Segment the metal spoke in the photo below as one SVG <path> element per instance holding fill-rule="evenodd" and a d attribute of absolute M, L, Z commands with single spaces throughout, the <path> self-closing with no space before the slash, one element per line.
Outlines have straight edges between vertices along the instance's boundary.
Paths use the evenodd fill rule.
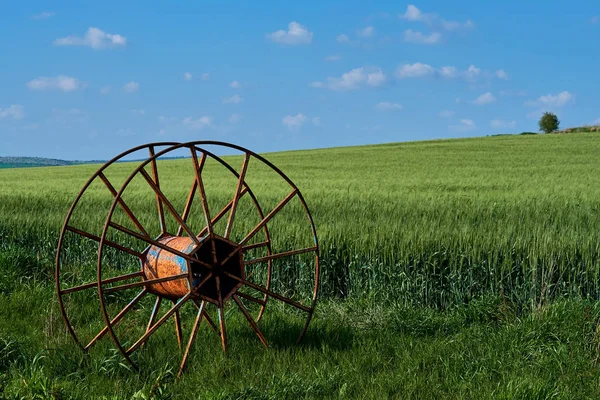
<path fill-rule="evenodd" d="M 144 236 L 127 228 L 113 222 L 109 222 L 108 225 L 111 227 L 121 231 L 137 238 L 147 243 L 181 257 L 193 263 L 197 263 L 206 267 L 210 269 L 211 265 L 204 262 L 189 255 L 178 250 L 172 248 L 167 245 L 160 242 Z"/>
<path fill-rule="evenodd" d="M 197 182 L 195 178 L 192 185 L 192 186 L 188 195 L 182 216 L 183 221 L 187 223 L 187 221 L 189 214 L 191 210 L 191 207 L 197 186 Z M 181 236 L 181 235 L 183 231 L 183 226 L 179 226 L 177 230 L 176 236 Z"/>
<path fill-rule="evenodd" d="M 157 187 L 160 188 L 156 159 L 155 157 L 154 146 L 149 146 L 149 153 L 151 158 L 152 170 L 154 181 Z M 162 202 L 159 196 L 156 194 L 157 210 L 158 208 L 160 227 L 161 225 L 161 232 L 162 234 L 166 233 L 166 225 L 164 215 L 164 211 Z"/>
<path fill-rule="evenodd" d="M 259 299 L 249 295 L 239 291 L 235 294 L 238 296 L 246 299 L 264 306 L 266 303 L 266 301 Z"/>
<path fill-rule="evenodd" d="M 177 377 L 180 377 L 186 365 L 190 350 L 195 340 L 197 333 L 198 328 L 201 322 L 202 318 L 205 314 L 204 310 L 206 303 L 204 300 L 200 305 L 198 311 L 197 316 L 192 329 L 190 336 L 180 367 Z"/>
<path fill-rule="evenodd" d="M 261 242 L 249 245 L 243 246 L 241 250 L 244 252 L 254 249 L 268 246 L 270 243 L 270 241 L 265 241 Z"/>
<path fill-rule="evenodd" d="M 147 325 L 146 332 L 151 328 L 154 323 L 161 304 L 162 302 L 162 297 L 158 296 L 157 296 L 154 307 L 153 307 L 151 315 L 149 321 Z M 141 346 L 145 346 L 146 342 L 144 342 Z"/>
<path fill-rule="evenodd" d="M 180 215 L 177 212 L 174 207 L 162 192 L 156 185 L 148 174 L 143 167 L 139 171 L 140 173 L 148 183 L 150 187 L 154 190 L 156 194 L 162 201 L 172 215 L 194 241 L 196 244 L 200 244 L 196 236 L 182 219 Z"/>
<path fill-rule="evenodd" d="M 131 288 L 156 284 L 184 278 L 187 278 L 188 273 L 181 274 L 167 277 L 166 277 L 149 280 L 146 280 L 139 282 L 128 284 L 118 286 L 104 289 L 104 293 L 110 293 Z"/>
<path fill-rule="evenodd" d="M 150 236 L 136 217 L 127 205 L 122 198 L 122 196 L 118 196 L 118 192 L 116 190 L 110 182 L 101 171 L 98 175 L 107 187 L 113 196 L 117 198 L 117 202 L 123 209 L 128 216 L 140 231 L 146 236 Z"/>
<path fill-rule="evenodd" d="M 105 239 L 104 244 L 110 247 L 112 247 L 125 252 L 134 256 L 141 259 L 142 258 L 142 254 L 129 248 L 123 246 L 111 241 Z M 67 230 L 85 237 L 100 243 L 101 238 L 97 236 L 68 225 L 64 227 Z"/>
<path fill-rule="evenodd" d="M 220 326 L 221 340 L 223 351 L 227 351 L 227 338 L 226 333 L 224 313 L 223 306 L 223 302 L 220 284 L 220 277 L 215 275 L 215 279 L 218 299 L 218 314 Z"/>
<path fill-rule="evenodd" d="M 181 319 L 180 316 L 179 311 L 177 310 L 174 315 L 176 334 L 179 348 L 181 349 L 182 339 Z M 175 304 L 177 302 L 173 301 L 174 305 Z"/>
<path fill-rule="evenodd" d="M 246 152 L 245 156 L 240 174 L 239 175 L 235 193 L 232 202 L 231 210 L 229 216 L 226 227 L 224 235 L 225 238 L 229 238 L 233 225 L 235 215 L 238 203 L 240 196 L 241 189 L 244 184 L 244 181 L 248 165 L 250 159 L 250 155 Z"/>
<path fill-rule="evenodd" d="M 183 297 L 162 317 L 140 338 L 126 351 L 127 356 L 134 351 L 143 343 L 147 340 L 147 338 L 151 335 L 186 302 L 190 298 L 192 294 L 190 292 Z"/>
<path fill-rule="evenodd" d="M 248 311 L 243 304 L 236 294 L 235 295 L 234 293 L 233 298 L 253 329 L 259 338 L 260 340 L 267 349 L 269 348 L 268 344 L 263 334 L 258 327 L 256 323 L 252 318 Z"/>
<path fill-rule="evenodd" d="M 223 274 L 242 283 L 263 293 L 267 294 L 272 297 L 284 302 L 293 306 L 307 312 L 311 312 L 311 309 L 285 297 L 253 283 L 225 271 L 224 270 Z"/>
<path fill-rule="evenodd" d="M 111 320 L 110 324 L 113 326 L 117 324 L 125 315 L 128 311 L 132 309 L 143 296 L 148 293 L 146 289 L 144 289 L 130 301 L 130 303 L 124 308 Z M 101 338 L 108 332 L 108 327 L 106 326 L 84 347 L 84 351 L 86 351 L 90 348 Z"/>
<path fill-rule="evenodd" d="M 204 215 L 205 217 L 206 229 L 210 237 L 214 235 L 212 222 L 209 209 L 208 203 L 202 178 L 202 172 L 204 165 L 206 161 L 206 153 L 203 152 L 200 161 L 198 161 L 196 150 L 193 146 L 190 149 L 194 166 L 196 181 Z"/>
<path fill-rule="evenodd" d="M 141 276 L 143 276 L 143 272 L 139 271 L 134 273 L 124 275 L 117 277 L 107 279 L 101 282 L 101 284 L 106 284 Z M 61 296 L 62 295 L 82 290 L 94 287 L 97 287 L 98 283 L 96 280 L 96 282 L 92 282 L 82 285 L 66 289 L 60 291 Z"/>
<path fill-rule="evenodd" d="M 232 205 L 233 201 L 232 199 L 211 221 L 213 226 L 229 211 Z M 240 199 L 249 190 L 247 186 L 245 186 L 240 193 Z M 196 237 L 200 237 L 204 236 L 207 232 L 207 228 L 205 227 Z"/>
<path fill-rule="evenodd" d="M 262 220 L 238 245 L 242 246 L 250 239 L 263 227 L 293 198 L 299 191 L 295 189 L 289 194 L 265 217 Z"/>
<path fill-rule="evenodd" d="M 318 250 L 316 246 L 313 247 L 295 250 L 274 254 L 267 256 L 257 258 L 250 260 L 244 262 L 245 265 L 249 265 L 266 261 L 287 257 L 299 254 L 301 254 L 310 252 Z"/>

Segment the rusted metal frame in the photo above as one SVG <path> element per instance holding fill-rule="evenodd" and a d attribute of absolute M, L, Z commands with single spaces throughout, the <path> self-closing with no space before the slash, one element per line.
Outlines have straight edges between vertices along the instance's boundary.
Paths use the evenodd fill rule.
<path fill-rule="evenodd" d="M 206 153 L 203 152 L 200 161 L 198 160 L 196 150 L 194 147 L 190 147 L 192 158 L 194 164 L 195 180 L 202 206 L 203 212 L 205 217 L 206 229 L 208 233 L 212 238 L 213 234 L 213 228 L 208 203 L 206 196 L 204 185 L 202 179 L 202 173 L 206 159 Z"/>
<path fill-rule="evenodd" d="M 153 307 L 149 321 L 147 325 L 146 332 L 151 328 L 154 323 L 162 302 L 162 297 L 158 296 L 157 297 L 155 303 Z M 146 345 L 147 341 L 142 344 L 142 347 Z"/>
<path fill-rule="evenodd" d="M 252 328 L 259 338 L 260 340 L 267 349 L 269 348 L 268 344 L 263 334 L 256 323 L 251 316 L 248 311 L 243 304 L 236 294 L 233 294 L 233 298 L 245 317 L 248 321 Z"/>
<path fill-rule="evenodd" d="M 195 178 L 187 198 L 183 213 L 182 214 L 182 218 L 187 224 L 187 219 L 191 210 L 191 207 L 197 186 L 197 182 Z M 181 236 L 181 235 L 183 231 L 183 226 L 179 226 L 177 230 L 176 236 Z M 199 236 L 198 234 L 197 237 Z"/>
<path fill-rule="evenodd" d="M 131 288 L 156 284 L 184 278 L 187 278 L 188 274 L 184 273 L 185 274 L 180 274 L 172 276 L 154 279 L 128 284 L 118 286 L 104 289 L 104 293 L 110 293 Z"/>
<path fill-rule="evenodd" d="M 150 158 L 153 160 L 151 161 L 152 167 L 152 172 L 154 181 L 157 187 L 160 188 L 159 177 L 157 167 L 157 161 L 155 157 L 154 147 L 150 145 L 149 150 Z M 159 215 L 159 221 L 161 228 L 161 234 L 166 234 L 166 224 L 164 216 L 164 211 L 162 202 L 159 196 L 156 194 L 157 207 Z"/>
<path fill-rule="evenodd" d="M 246 280 L 247 279 L 240 278 L 225 271 L 224 270 L 223 274 L 244 284 L 245 285 L 255 289 L 277 299 L 293 306 L 307 312 L 311 312 L 311 309 L 285 297 L 269 290 Z"/>
<path fill-rule="evenodd" d="M 266 304 L 266 301 L 259 299 L 245 293 L 239 291 L 235 294 L 237 294 L 237 296 L 244 298 L 248 300 L 259 304 L 263 306 Z"/>
<path fill-rule="evenodd" d="M 212 272 L 209 272 L 205 278 L 190 292 L 196 295 L 200 288 L 211 278 L 212 278 L 213 274 Z"/>
<path fill-rule="evenodd" d="M 218 307 L 218 314 L 220 326 L 221 342 L 223 351 L 227 351 L 227 339 L 225 323 L 222 294 L 220 284 L 220 277 L 215 275 L 215 279 L 218 299 L 219 306 Z"/>
<path fill-rule="evenodd" d="M 243 162 L 241 171 L 238 178 L 238 181 L 233 199 L 230 213 L 228 219 L 224 235 L 225 238 L 229 238 L 232 229 L 236 211 L 240 196 L 240 192 L 242 187 L 245 183 L 244 181 L 250 158 L 250 154 L 246 153 Z"/>
<path fill-rule="evenodd" d="M 232 205 L 233 201 L 232 199 L 214 218 L 213 218 L 211 222 L 213 226 L 229 211 Z M 240 193 L 240 199 L 249 190 L 247 186 L 245 186 Z M 205 227 L 196 237 L 200 237 L 204 236 L 207 232 L 207 227 Z"/>
<path fill-rule="evenodd" d="M 115 325 L 119 323 L 128 311 L 134 307 L 139 301 L 142 297 L 148 293 L 147 289 L 145 288 L 120 311 L 111 321 L 111 325 Z M 84 348 L 84 352 L 88 350 L 100 339 L 108 332 L 108 327 L 105 326 Z"/>
<path fill-rule="evenodd" d="M 190 292 L 183 297 L 164 315 L 141 337 L 126 351 L 127 356 L 134 351 L 143 343 L 147 340 L 147 338 L 151 335 L 169 318 L 192 296 L 192 293 Z"/>
<path fill-rule="evenodd" d="M 84 193 L 95 180 L 101 172 L 106 169 L 116 161 L 130 154 L 152 145 L 157 146 L 170 146 L 178 144 L 177 142 L 158 142 L 156 143 L 140 145 L 130 149 L 117 155 L 100 167 L 86 182 L 80 190 L 67 212 L 60 234 L 58 242 L 55 260 L 55 289 L 57 293 L 57 298 L 61 315 L 69 333 L 77 345 L 83 350 L 82 346 L 67 315 L 65 307 L 60 290 L 61 285 L 60 276 L 61 257 L 66 229 L 72 216 Z"/>
<path fill-rule="evenodd" d="M 141 259 L 142 258 L 142 254 L 136 251 L 111 241 L 105 240 L 105 244 L 110 247 L 112 247 L 125 252 L 134 256 Z M 100 237 L 68 225 L 64 228 L 67 230 L 85 237 L 100 243 Z"/>
<path fill-rule="evenodd" d="M 136 277 L 144 275 L 142 271 L 139 271 L 134 273 L 124 275 L 117 277 L 107 279 L 101 282 L 101 284 L 106 284 L 111 283 Z M 59 291 L 62 295 L 86 289 L 98 286 L 98 282 L 97 281 L 89 283 Z"/>
<path fill-rule="evenodd" d="M 270 241 L 263 241 L 265 242 L 254 243 L 256 244 L 247 245 L 242 247 L 241 251 L 244 252 L 254 249 L 264 247 L 269 245 L 270 243 Z"/>
<path fill-rule="evenodd" d="M 144 236 L 127 228 L 113 222 L 109 222 L 108 226 L 121 231 L 137 238 L 147 243 L 181 257 L 185 259 L 190 262 L 197 263 L 211 269 L 211 265 L 204 262 L 178 250 L 172 248 L 167 245 L 160 242 Z"/>
<path fill-rule="evenodd" d="M 301 249 L 288 251 L 257 258 L 250 260 L 244 262 L 245 265 L 249 265 L 266 261 L 271 260 L 287 257 L 295 255 L 300 254 L 316 251 L 318 247 L 313 247 Z"/>
<path fill-rule="evenodd" d="M 298 193 L 298 189 L 294 187 L 294 190 L 287 195 L 267 216 L 263 218 L 261 222 L 238 244 L 242 246 L 250 239 L 264 226 Z"/>
<path fill-rule="evenodd" d="M 116 190 L 108 180 L 102 172 L 98 175 L 107 187 L 113 196 L 113 197 L 117 198 L 118 203 L 123 209 L 128 216 L 140 231 L 146 236 L 150 236 L 128 206 L 127 205 L 122 198 L 122 196 L 118 196 L 118 192 Z"/>
<path fill-rule="evenodd" d="M 200 244 L 196 236 L 182 219 L 180 215 L 177 212 L 174 207 L 158 187 L 154 183 L 143 167 L 139 171 L 144 178 L 152 189 L 154 190 L 156 194 L 162 201 L 172 215 L 188 234 L 197 245 Z"/>
<path fill-rule="evenodd" d="M 182 338 L 181 319 L 180 317 L 179 310 L 177 310 L 174 315 L 175 328 L 178 345 L 178 346 L 181 350 Z M 173 304 L 176 304 L 176 301 L 173 301 Z"/>
<path fill-rule="evenodd" d="M 205 309 L 202 314 L 211 328 L 216 334 L 220 336 L 220 334 L 216 326 L 209 315 Z M 193 301 L 196 306 L 196 307 L 200 308 L 200 303 L 198 300 L 194 299 Z M 204 299 L 202 303 L 206 303 L 208 302 Z"/>
<path fill-rule="evenodd" d="M 195 340 L 199 326 L 201 322 L 202 318 L 205 314 L 204 309 L 206 304 L 203 300 L 200 305 L 198 311 L 194 324 L 192 328 L 187 346 L 182 359 L 177 377 L 179 378 L 183 372 L 184 369 L 187 362 L 190 350 Z"/>

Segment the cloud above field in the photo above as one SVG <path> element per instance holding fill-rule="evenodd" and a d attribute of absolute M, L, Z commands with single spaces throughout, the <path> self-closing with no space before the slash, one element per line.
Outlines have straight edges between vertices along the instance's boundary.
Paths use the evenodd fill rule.
<path fill-rule="evenodd" d="M 460 119 L 458 124 L 450 125 L 449 128 L 450 129 L 454 131 L 460 132 L 464 132 L 473 130 L 477 127 L 473 120 L 469 119 Z"/>
<path fill-rule="evenodd" d="M 405 42 L 421 44 L 435 44 L 440 43 L 442 36 L 439 32 L 433 32 L 429 34 L 424 34 L 419 31 L 413 31 L 412 29 L 404 30 L 403 37 Z"/>
<path fill-rule="evenodd" d="M 39 77 L 32 80 L 26 83 L 26 86 L 31 90 L 59 90 L 65 92 L 71 92 L 82 88 L 86 85 L 84 83 L 75 78 L 63 75 L 61 75 L 54 77 Z"/>
<path fill-rule="evenodd" d="M 184 126 L 191 130 L 201 130 L 211 126 L 212 124 L 212 118 L 208 116 L 202 116 L 195 119 L 189 116 L 184 118 L 182 122 Z"/>
<path fill-rule="evenodd" d="M 237 94 L 234 95 L 228 98 L 223 99 L 223 104 L 238 104 L 242 102 L 243 100 L 243 98 Z"/>
<path fill-rule="evenodd" d="M 288 24 L 288 30 L 279 30 L 272 33 L 266 35 L 267 38 L 276 43 L 287 45 L 304 45 L 312 43 L 313 33 L 309 31 L 306 27 L 294 21 Z"/>
<path fill-rule="evenodd" d="M 38 14 L 33 15 L 31 18 L 35 20 L 45 20 L 50 18 L 56 15 L 56 13 L 54 12 L 45 11 Z"/>
<path fill-rule="evenodd" d="M 138 82 L 132 81 L 127 83 L 123 86 L 123 90 L 127 93 L 134 93 L 138 91 L 139 91 L 140 85 Z"/>
<path fill-rule="evenodd" d="M 502 70 L 503 72 L 500 77 L 498 74 L 483 70 L 471 64 L 467 69 L 461 71 L 456 66 L 444 66 L 437 68 L 425 63 L 416 62 L 412 64 L 404 64 L 397 67 L 395 73 L 396 77 L 400 79 L 412 78 L 437 77 L 448 79 L 461 79 L 470 83 L 474 83 L 483 80 L 490 80 L 495 78 L 500 79 L 507 79 L 508 75 Z"/>
<path fill-rule="evenodd" d="M 425 13 L 412 4 L 408 4 L 406 11 L 398 16 L 399 18 L 407 21 L 424 23 L 428 26 L 449 31 L 465 30 L 474 28 L 474 24 L 471 20 L 467 20 L 464 22 L 446 20 L 434 13 Z"/>
<path fill-rule="evenodd" d="M 491 92 L 487 92 L 477 97 L 472 103 L 476 105 L 484 105 L 492 103 L 496 101 L 496 99 Z"/>
<path fill-rule="evenodd" d="M 303 125 L 306 122 L 307 118 L 304 114 L 300 113 L 297 113 L 299 114 L 293 116 L 291 115 L 285 116 L 282 120 L 283 125 L 285 125 L 288 129 L 293 130 L 299 130 Z"/>
<path fill-rule="evenodd" d="M 386 102 L 380 102 L 375 106 L 377 110 L 386 111 L 400 110 L 404 107 L 402 105 L 398 103 Z"/>
<path fill-rule="evenodd" d="M 6 108 L 0 108 L 0 119 L 2 119 L 9 118 L 19 120 L 17 119 L 22 119 L 24 116 L 24 108 L 22 105 L 14 104 Z"/>
<path fill-rule="evenodd" d="M 185 72 L 184 74 L 184 78 L 187 82 L 188 81 L 192 80 L 193 77 L 191 73 L 189 72 Z"/>
<path fill-rule="evenodd" d="M 336 37 L 336 41 L 339 43 L 348 43 L 350 40 L 349 36 L 348 36 L 345 34 L 341 34 Z"/>
<path fill-rule="evenodd" d="M 118 34 L 113 34 L 107 33 L 100 29 L 95 27 L 90 27 L 82 37 L 76 36 L 69 36 L 57 39 L 53 43 L 57 46 L 86 46 L 96 50 L 117 47 L 122 47 L 126 45 L 127 41 L 125 37 Z"/>
<path fill-rule="evenodd" d="M 453 116 L 454 114 L 454 112 L 449 110 L 442 110 L 438 115 L 439 117 L 444 118 L 448 118 Z"/>
<path fill-rule="evenodd" d="M 367 26 L 367 27 L 360 29 L 357 31 L 357 35 L 360 37 L 366 38 L 371 37 L 375 35 L 375 28 L 372 26 Z"/>
<path fill-rule="evenodd" d="M 561 107 L 574 100 L 574 95 L 567 91 L 563 91 L 554 95 L 550 94 L 544 95 L 535 100 L 526 101 L 525 105 L 530 106 L 538 106 L 557 107 Z"/>
<path fill-rule="evenodd" d="M 341 91 L 346 90 L 353 90 L 365 87 L 377 87 L 383 85 L 386 81 L 386 76 L 379 67 L 359 67 L 343 74 L 339 77 L 329 77 L 325 82 L 317 81 L 311 83 L 309 86 L 317 88 L 324 88 Z"/>

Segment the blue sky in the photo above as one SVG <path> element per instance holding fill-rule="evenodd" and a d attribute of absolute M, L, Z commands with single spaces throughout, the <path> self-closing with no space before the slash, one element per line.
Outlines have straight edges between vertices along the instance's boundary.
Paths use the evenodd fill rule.
<path fill-rule="evenodd" d="M 2 2 L 0 14 L 0 156 L 36 156 L 69 159 L 106 159 L 132 146 L 153 141 L 223 140 L 243 145 L 259 152 L 483 135 L 537 130 L 537 121 L 543 110 L 557 112 L 563 127 L 594 123 L 600 120 L 600 3 L 593 1 L 426 1 L 413 3 L 397 1 L 201 1 L 174 2 L 108 1 L 100 2 L 62 1 Z"/>

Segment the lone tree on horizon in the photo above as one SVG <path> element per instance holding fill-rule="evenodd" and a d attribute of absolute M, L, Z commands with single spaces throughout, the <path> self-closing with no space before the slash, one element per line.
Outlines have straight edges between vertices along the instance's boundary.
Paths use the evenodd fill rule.
<path fill-rule="evenodd" d="M 550 112 L 545 112 L 542 116 L 539 121 L 539 126 L 540 130 L 546 133 L 550 133 L 558 130 L 560 122 L 555 114 Z"/>

